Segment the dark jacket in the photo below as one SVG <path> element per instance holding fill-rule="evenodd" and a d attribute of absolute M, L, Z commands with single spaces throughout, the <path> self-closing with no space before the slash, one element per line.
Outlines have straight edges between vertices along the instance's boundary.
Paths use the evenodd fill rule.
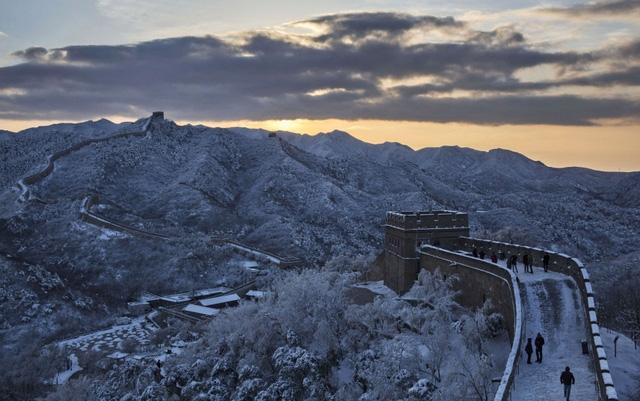
<path fill-rule="evenodd" d="M 533 352 L 533 348 L 531 342 L 528 342 L 525 347 L 525 352 L 528 354 L 532 354 Z"/>
<path fill-rule="evenodd" d="M 541 336 L 537 336 L 535 340 L 535 344 L 536 348 L 542 348 L 545 343 L 544 338 Z"/>
<path fill-rule="evenodd" d="M 560 377 L 560 380 L 562 384 L 569 385 L 575 384 L 575 379 L 573 375 L 570 371 L 563 371 Z"/>

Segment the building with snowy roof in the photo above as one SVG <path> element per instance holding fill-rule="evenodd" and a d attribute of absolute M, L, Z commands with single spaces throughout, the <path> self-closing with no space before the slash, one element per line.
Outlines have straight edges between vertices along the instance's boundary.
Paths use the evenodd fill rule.
<path fill-rule="evenodd" d="M 238 294 L 232 293 L 234 294 L 229 294 L 221 296 L 209 298 L 202 299 L 198 302 L 203 306 L 214 308 L 222 308 L 230 306 L 234 306 L 238 304 L 241 298 Z"/>

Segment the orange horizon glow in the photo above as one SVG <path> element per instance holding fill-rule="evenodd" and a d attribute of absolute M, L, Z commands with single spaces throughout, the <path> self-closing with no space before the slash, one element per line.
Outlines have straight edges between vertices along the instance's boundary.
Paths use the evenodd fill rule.
<path fill-rule="evenodd" d="M 282 130 L 301 134 L 306 133 L 313 134 L 335 130 L 342 130 L 361 140 L 371 143 L 396 142 L 404 144 L 416 150 L 427 147 L 452 146 L 466 147 L 484 151 L 501 148 L 521 153 L 534 160 L 538 160 L 552 167 L 572 167 L 576 166 L 605 171 L 640 171 L 640 125 L 572 126 L 528 125 L 510 125 L 490 126 L 461 123 L 441 123 L 375 120 L 358 120 L 352 121 L 335 119 L 319 120 L 295 119 L 297 120 L 274 120 L 200 121 L 175 121 L 179 124 L 201 124 L 212 127 L 237 127 L 260 128 L 272 131 Z M 14 132 L 31 127 L 54 124 L 61 121 L 34 121 L 0 120 L 0 129 L 6 129 Z M 114 122 L 131 121 L 131 117 L 113 116 L 108 118 Z"/>

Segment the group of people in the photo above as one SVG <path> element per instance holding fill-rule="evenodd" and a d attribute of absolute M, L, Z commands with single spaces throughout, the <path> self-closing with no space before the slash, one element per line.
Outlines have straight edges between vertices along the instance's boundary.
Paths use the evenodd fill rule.
<path fill-rule="evenodd" d="M 535 341 L 536 363 L 542 363 L 543 352 L 542 352 L 545 341 L 543 336 L 539 332 L 535 339 Z M 528 355 L 527 364 L 531 364 L 531 358 L 533 351 L 532 338 L 528 338 L 527 343 L 525 347 L 525 351 Z"/>
<path fill-rule="evenodd" d="M 544 337 L 538 332 L 535 340 L 532 345 L 532 338 L 528 338 L 525 347 L 525 351 L 527 354 L 527 364 L 531 364 L 531 358 L 535 347 L 536 359 L 536 363 L 542 363 L 543 353 L 543 347 L 545 343 Z M 570 401 L 571 387 L 575 382 L 575 378 L 568 365 L 561 374 L 560 379 L 561 384 L 564 386 L 564 396 L 566 401 Z"/>
<path fill-rule="evenodd" d="M 494 251 L 490 258 L 493 263 L 497 263 L 499 258 L 507 261 L 507 268 L 515 273 L 518 273 L 518 254 L 507 255 L 501 251 L 499 257 Z M 533 267 L 534 258 L 529 254 L 525 254 L 520 258 L 524 267 L 524 272 L 534 274 Z M 548 272 L 550 260 L 550 254 L 545 253 L 542 258 L 542 262 L 544 271 Z M 473 256 L 481 259 L 485 259 L 486 255 L 485 251 L 482 249 L 479 251 L 474 247 L 472 253 Z"/>
<path fill-rule="evenodd" d="M 524 349 L 527 354 L 527 364 L 532 364 L 531 360 L 535 346 L 536 363 L 542 363 L 543 357 L 543 348 L 545 344 L 545 340 L 541 333 L 537 333 L 535 340 L 528 338 Z M 571 387 L 575 382 L 575 378 L 568 365 L 560 375 L 560 382 L 564 388 L 564 396 L 566 401 L 570 401 Z M 490 258 L 493 263 L 497 263 L 499 258 L 507 261 L 507 268 L 518 274 L 518 254 L 514 254 L 508 255 L 501 251 L 499 257 L 494 251 L 491 255 Z M 524 254 L 521 258 L 525 273 L 529 273 L 533 274 L 533 257 L 529 254 Z M 542 259 L 542 263 L 544 272 L 548 272 L 550 261 L 550 254 L 544 253 Z M 487 255 L 482 248 L 479 252 L 475 247 L 472 252 L 473 256 L 484 260 Z"/>

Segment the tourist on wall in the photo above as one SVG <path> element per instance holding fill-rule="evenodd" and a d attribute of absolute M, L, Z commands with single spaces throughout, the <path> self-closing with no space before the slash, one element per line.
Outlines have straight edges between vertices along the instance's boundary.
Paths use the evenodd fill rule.
<path fill-rule="evenodd" d="M 544 271 L 547 272 L 548 272 L 550 257 L 549 255 L 545 253 L 543 257 L 543 263 Z"/>
<path fill-rule="evenodd" d="M 560 377 L 560 381 L 564 386 L 564 396 L 566 400 L 567 401 L 570 399 L 571 387 L 575 382 L 575 378 L 571 371 L 570 372 L 570 367 L 567 366 L 564 372 L 562 372 Z"/>
<path fill-rule="evenodd" d="M 527 354 L 527 364 L 531 364 L 531 358 L 533 351 L 532 340 L 533 339 L 529 338 L 527 339 L 527 343 L 525 347 L 525 351 Z"/>
<path fill-rule="evenodd" d="M 533 268 L 533 257 L 530 255 L 528 255 L 529 270 L 532 275 L 534 273 Z"/>
<path fill-rule="evenodd" d="M 542 350 L 545 343 L 545 341 L 541 334 L 542 333 L 538 333 L 535 340 L 536 356 L 536 362 L 538 363 L 542 363 L 543 354 Z"/>
<path fill-rule="evenodd" d="M 478 256 L 478 252 L 476 248 L 473 248 L 472 255 L 477 258 Z"/>
<path fill-rule="evenodd" d="M 511 258 L 511 262 L 513 271 L 516 273 L 518 273 L 518 269 L 517 262 L 518 258 L 517 255 L 512 255 Z"/>
<path fill-rule="evenodd" d="M 528 273 L 529 271 L 529 256 L 528 254 L 524 254 L 522 258 L 523 262 L 523 266 L 524 266 L 525 273 Z"/>
<path fill-rule="evenodd" d="M 498 259 L 497 255 L 496 255 L 494 251 L 491 256 L 491 260 L 493 263 L 497 263 Z"/>
<path fill-rule="evenodd" d="M 484 260 L 485 258 L 485 251 L 483 250 L 482 249 L 479 253 L 480 259 Z"/>

